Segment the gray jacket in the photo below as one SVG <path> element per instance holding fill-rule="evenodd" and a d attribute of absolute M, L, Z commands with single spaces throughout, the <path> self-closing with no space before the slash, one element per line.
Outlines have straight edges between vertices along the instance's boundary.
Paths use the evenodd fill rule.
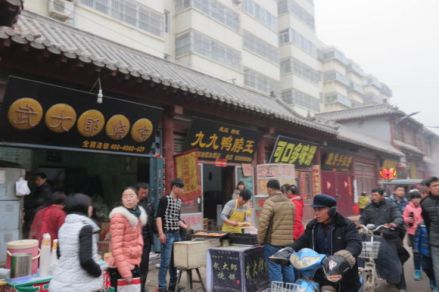
<path fill-rule="evenodd" d="M 421 201 L 422 213 L 423 218 L 426 226 L 429 231 L 429 241 L 431 245 L 435 246 L 439 246 L 439 197 L 430 195 Z"/>
<path fill-rule="evenodd" d="M 364 225 L 373 224 L 377 226 L 380 225 L 393 223 L 398 226 L 402 226 L 403 222 L 402 215 L 398 208 L 394 203 L 387 199 L 386 199 L 377 204 L 372 202 L 364 209 L 362 214 L 360 218 L 360 223 Z"/>

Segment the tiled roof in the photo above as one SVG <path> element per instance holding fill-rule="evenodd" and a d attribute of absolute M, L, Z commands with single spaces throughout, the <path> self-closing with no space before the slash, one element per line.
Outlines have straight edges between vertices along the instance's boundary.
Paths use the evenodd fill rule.
<path fill-rule="evenodd" d="M 316 116 L 318 119 L 335 121 L 339 121 L 355 119 L 364 118 L 375 116 L 387 115 L 390 114 L 404 115 L 406 114 L 398 109 L 398 108 L 386 103 L 383 104 L 371 105 L 352 108 L 351 109 L 336 111 L 317 114 Z"/>
<path fill-rule="evenodd" d="M 53 54 L 61 54 L 70 59 L 77 59 L 82 62 L 91 63 L 99 67 L 141 78 L 173 88 L 199 95 L 225 104 L 235 105 L 239 108 L 253 111 L 271 117 L 309 128 L 336 135 L 336 129 L 331 126 L 308 119 L 297 114 L 279 100 L 215 78 L 191 69 L 119 44 L 59 22 L 24 10 L 21 15 L 15 29 L 0 27 L 0 39 L 9 39 L 20 44 L 27 44 L 36 49 L 46 50 Z"/>
<path fill-rule="evenodd" d="M 338 129 L 338 134 L 337 139 L 362 146 L 366 148 L 374 150 L 383 153 L 385 153 L 397 156 L 405 156 L 403 152 L 400 151 L 390 144 L 383 141 L 370 136 L 359 132 L 344 125 L 341 125 Z"/>

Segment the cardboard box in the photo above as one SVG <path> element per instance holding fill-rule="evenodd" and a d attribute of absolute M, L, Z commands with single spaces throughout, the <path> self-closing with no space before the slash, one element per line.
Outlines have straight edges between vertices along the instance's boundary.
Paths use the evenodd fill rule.
<path fill-rule="evenodd" d="M 205 241 L 182 241 L 174 243 L 174 263 L 176 268 L 181 269 L 190 269 L 202 267 L 206 265 L 206 257 L 207 251 L 209 247 L 209 243 Z"/>

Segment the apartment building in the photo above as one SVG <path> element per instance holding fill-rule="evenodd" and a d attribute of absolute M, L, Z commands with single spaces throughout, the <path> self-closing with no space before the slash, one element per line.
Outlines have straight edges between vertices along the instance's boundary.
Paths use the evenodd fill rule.
<path fill-rule="evenodd" d="M 322 66 L 323 83 L 322 90 L 322 94 L 324 106 L 323 111 L 337 111 L 364 105 L 379 104 L 386 102 L 392 96 L 392 92 L 388 86 L 381 82 L 375 77 L 366 74 L 359 65 L 352 60 L 348 59 L 343 52 L 334 47 L 325 47 L 324 44 L 320 51 L 320 58 Z"/>
<path fill-rule="evenodd" d="M 270 95 L 281 99 L 295 111 L 305 116 L 324 111 L 340 110 L 364 104 L 381 103 L 393 94 L 388 87 L 371 75 L 366 75 L 359 66 L 334 47 L 328 47 L 319 41 L 315 29 L 314 0 L 107 0 L 33 0 L 24 2 L 26 9 L 68 23 L 75 27 L 158 57 L 163 58 L 234 84 L 245 87 L 266 95 Z"/>
<path fill-rule="evenodd" d="M 318 39 L 315 30 L 314 5 L 313 1 L 305 0 L 278 0 L 278 6 L 280 57 L 280 67 L 281 77 L 280 82 L 281 98 L 297 112 L 303 115 L 313 114 L 322 111 L 320 98 L 321 86 L 321 63 L 319 59 Z"/>

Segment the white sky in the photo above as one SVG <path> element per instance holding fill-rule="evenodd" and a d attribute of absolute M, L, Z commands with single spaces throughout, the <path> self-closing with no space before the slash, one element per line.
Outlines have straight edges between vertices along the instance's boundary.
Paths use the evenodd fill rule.
<path fill-rule="evenodd" d="M 370 73 L 389 86 L 393 91 L 393 97 L 389 101 L 407 113 L 421 112 L 413 117 L 428 126 L 439 126 L 439 0 L 315 0 L 315 14 L 317 35 L 325 44 L 335 46 L 360 65 L 366 73 Z M 433 129 L 439 135 L 439 129 Z"/>

